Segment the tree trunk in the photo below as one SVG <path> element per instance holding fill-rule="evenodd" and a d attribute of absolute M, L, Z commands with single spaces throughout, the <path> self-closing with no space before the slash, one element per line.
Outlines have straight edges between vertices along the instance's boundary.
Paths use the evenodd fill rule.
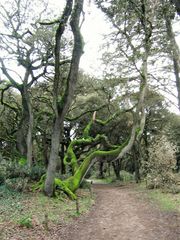
<path fill-rule="evenodd" d="M 66 167 L 63 160 L 64 159 L 65 151 L 64 147 L 65 147 L 64 143 L 61 143 L 61 150 L 60 154 L 61 162 L 61 173 L 62 175 L 66 173 Z"/>
<path fill-rule="evenodd" d="M 61 134 L 64 118 L 67 112 L 72 101 L 73 97 L 78 76 L 79 64 L 81 56 L 83 52 L 83 42 L 82 37 L 80 31 L 80 16 L 82 11 L 83 5 L 83 0 L 75 0 L 73 12 L 72 9 L 72 0 L 67 0 L 65 8 L 58 28 L 56 32 L 55 55 L 55 73 L 53 90 L 54 98 L 54 103 L 55 119 L 52 133 L 51 144 L 51 148 L 48 168 L 47 171 L 45 185 L 45 194 L 49 196 L 53 196 L 53 188 L 58 157 L 59 153 L 59 147 Z M 60 49 L 61 39 L 63 34 L 70 15 L 71 15 L 71 19 L 70 23 L 74 38 L 74 43 L 71 62 L 69 72 L 67 79 L 66 84 L 63 89 L 65 89 L 63 93 L 61 88 L 60 90 L 61 83 L 62 84 L 60 76 L 60 69 L 59 65 L 60 59 Z M 58 94 L 61 92 L 61 95 Z"/>
<path fill-rule="evenodd" d="M 28 130 L 26 139 L 27 147 L 27 161 L 29 168 L 31 168 L 33 163 L 33 135 L 32 137 L 33 133 L 33 114 L 31 102 L 29 97 L 29 93 L 27 91 L 26 96 L 27 103 L 28 109 L 28 117 L 29 115 L 28 122 Z"/>
<path fill-rule="evenodd" d="M 134 167 L 135 177 L 135 181 L 137 184 L 140 180 L 140 170 L 139 172 L 140 168 L 140 158 L 139 149 L 136 143 L 135 146 L 134 144 L 132 151 L 133 149 L 133 155 Z"/>
<path fill-rule="evenodd" d="M 86 174 L 91 166 L 92 162 L 92 160 L 96 158 L 108 156 L 113 158 L 114 157 L 119 156 L 117 155 L 121 153 L 119 152 L 124 152 L 123 149 L 128 145 L 128 141 L 125 141 L 124 143 L 115 149 L 114 150 L 106 151 L 100 150 L 96 150 L 93 152 L 88 155 L 90 156 L 87 156 L 77 170 L 73 176 L 64 181 L 63 182 L 68 189 L 72 192 L 74 193 L 79 187 Z"/>
<path fill-rule="evenodd" d="M 30 100 L 28 91 L 27 90 L 27 86 L 24 86 L 24 88 L 21 92 L 22 100 L 22 115 L 17 132 L 16 137 L 17 144 L 17 148 L 21 155 L 22 156 L 26 158 L 27 158 L 27 162 L 29 167 L 33 166 L 32 165 L 32 141 L 33 123 L 33 115 L 32 108 Z"/>
<path fill-rule="evenodd" d="M 170 45 L 171 51 L 170 53 L 172 58 L 174 68 L 174 72 L 176 81 L 176 85 L 178 96 L 178 100 L 179 112 L 180 110 L 180 52 L 179 47 L 175 39 L 175 36 L 172 27 L 172 25 L 170 17 L 166 14 L 165 17 L 167 33 L 168 37 L 170 41 Z"/>
<path fill-rule="evenodd" d="M 16 145 L 17 149 L 21 156 L 26 157 L 27 149 L 25 135 L 25 127 L 23 127 L 24 125 L 22 121 L 21 120 L 16 134 Z"/>
<path fill-rule="evenodd" d="M 26 99 L 25 94 L 22 90 L 21 92 L 22 102 L 22 114 L 21 119 L 19 123 L 18 128 L 16 135 L 17 150 L 18 150 L 21 155 L 21 156 L 26 157 L 27 155 L 27 144 L 26 140 L 28 128 L 28 124 L 27 126 L 29 116 L 28 111 L 27 103 Z"/>
<path fill-rule="evenodd" d="M 59 148 L 60 136 L 62 124 L 62 120 L 59 116 L 59 118 L 56 118 L 55 121 L 52 134 L 51 143 L 51 150 L 50 155 L 49 162 L 47 170 L 45 185 L 45 192 L 47 196 L 52 196 L 53 194 L 53 188 L 55 175 L 57 164 L 57 160 L 59 153 Z"/>
<path fill-rule="evenodd" d="M 114 163 L 113 161 L 112 164 L 116 177 L 117 180 L 120 180 L 121 179 L 120 174 L 121 166 L 119 158 L 118 161 L 117 159 Z"/>
<path fill-rule="evenodd" d="M 48 153 L 48 149 L 49 147 L 47 138 L 46 133 L 44 130 L 42 137 L 42 151 L 44 163 L 47 168 L 48 164 L 48 156 L 49 158 Z"/>
<path fill-rule="evenodd" d="M 104 178 L 104 174 L 103 170 L 104 162 L 100 160 L 99 163 L 99 173 L 98 177 L 102 179 Z"/>

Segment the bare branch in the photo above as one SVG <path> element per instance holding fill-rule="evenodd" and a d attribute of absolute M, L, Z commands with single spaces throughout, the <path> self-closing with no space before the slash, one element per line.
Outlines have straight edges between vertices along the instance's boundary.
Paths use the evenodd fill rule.
<path fill-rule="evenodd" d="M 4 64 L 3 60 L 0 58 L 1 67 L 2 71 L 4 74 L 6 76 L 13 86 L 19 90 L 21 89 L 21 85 L 13 79 L 7 71 L 7 69 L 5 65 Z"/>

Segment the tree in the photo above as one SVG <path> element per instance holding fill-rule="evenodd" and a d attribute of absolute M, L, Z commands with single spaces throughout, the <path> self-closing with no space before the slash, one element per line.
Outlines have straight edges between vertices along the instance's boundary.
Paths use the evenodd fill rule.
<path fill-rule="evenodd" d="M 0 59 L 1 69 L 4 75 L 7 80 L 1 94 L 1 103 L 6 106 L 13 108 L 4 102 L 4 93 L 10 88 L 14 88 L 20 92 L 22 104 L 22 108 L 20 111 L 14 106 L 14 110 L 18 116 L 19 123 L 18 124 L 16 134 L 16 138 L 17 148 L 21 156 L 27 158 L 28 166 L 32 167 L 32 147 L 33 117 L 33 111 L 31 101 L 30 90 L 33 84 L 45 74 L 47 70 L 47 64 L 51 57 L 51 49 L 47 48 L 48 40 L 48 34 L 45 36 L 43 29 L 36 24 L 32 23 L 32 19 L 29 18 L 29 13 L 27 7 L 29 4 L 29 0 L 16 0 L 12 6 L 12 8 L 7 10 L 2 4 L 1 7 L 1 18 L 4 26 L 3 30 L 0 34 L 2 56 Z M 7 65 L 9 62 L 17 68 L 21 73 L 8 68 Z M 40 17 L 44 10 L 44 9 L 40 13 Z"/>
<path fill-rule="evenodd" d="M 173 62 L 173 66 L 174 70 L 175 79 L 177 91 L 178 94 L 177 94 L 179 110 L 180 110 L 180 52 L 179 47 L 176 41 L 174 32 L 173 31 L 172 22 L 173 18 L 172 17 L 174 14 L 174 9 L 168 2 L 164 1 L 163 2 L 163 10 L 165 23 L 166 27 L 168 44 L 168 51 Z M 177 3 L 178 5 L 178 1 L 174 1 L 176 5 Z M 177 8 L 177 12 L 179 9 L 180 8 Z"/>
<path fill-rule="evenodd" d="M 50 155 L 45 184 L 45 193 L 49 196 L 53 196 L 53 189 L 57 160 L 59 149 L 59 144 L 62 132 L 63 122 L 66 114 L 72 101 L 73 96 L 78 76 L 78 71 L 80 58 L 83 52 L 83 42 L 82 37 L 80 31 L 80 16 L 82 12 L 83 0 L 78 1 L 74 1 L 68 0 L 65 7 L 62 15 L 58 23 L 58 27 L 56 31 L 55 42 L 55 47 L 54 51 L 55 57 L 55 72 L 53 86 L 53 107 L 55 115 L 51 139 L 51 148 Z M 61 43 L 63 34 L 67 24 L 70 17 L 71 17 L 70 24 L 71 28 L 74 38 L 74 44 L 72 52 L 72 56 L 70 65 L 68 75 L 65 81 L 64 86 L 61 77 L 61 70 L 59 66 L 60 58 Z"/>
<path fill-rule="evenodd" d="M 106 15 L 113 26 L 115 31 L 112 36 L 115 44 L 117 43 L 114 53 L 117 63 L 119 60 L 119 65 L 121 70 L 124 65 L 122 65 L 122 58 L 124 59 L 125 65 L 124 70 L 121 71 L 121 76 L 124 76 L 119 78 L 120 81 L 126 77 L 127 81 L 131 84 L 133 90 L 133 85 L 132 81 L 138 79 L 139 89 L 139 96 L 138 100 L 134 114 L 134 125 L 131 136 L 131 140 L 126 148 L 120 154 L 117 158 L 121 158 L 124 154 L 124 152 L 128 152 L 132 147 L 134 143 L 135 139 L 135 130 L 139 125 L 140 129 L 138 140 L 143 133 L 145 122 L 145 118 L 144 101 L 147 90 L 148 84 L 148 62 L 152 46 L 152 32 L 154 20 L 154 16 L 155 6 L 152 7 L 149 1 L 144 1 L 142 0 L 137 3 L 133 1 L 128 2 L 126 1 L 109 1 L 109 6 L 103 1 L 96 1 L 97 4 L 102 10 Z M 127 75 L 131 67 L 131 76 Z M 117 38 L 121 40 L 118 43 Z"/>

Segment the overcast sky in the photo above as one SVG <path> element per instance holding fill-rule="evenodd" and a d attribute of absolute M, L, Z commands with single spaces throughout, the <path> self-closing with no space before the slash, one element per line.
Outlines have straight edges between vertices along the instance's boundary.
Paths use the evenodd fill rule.
<path fill-rule="evenodd" d="M 81 59 L 80 66 L 83 69 L 87 72 L 91 74 L 98 75 L 101 71 L 100 60 L 99 60 L 101 56 L 100 51 L 100 47 L 103 41 L 103 34 L 107 34 L 109 30 L 109 26 L 105 20 L 105 18 L 102 12 L 93 4 L 93 0 L 89 1 L 90 0 L 86 0 L 84 4 L 85 18 L 85 20 L 82 26 L 82 33 L 85 43 L 84 49 L 84 53 Z M 65 1 L 64 0 L 58 1 L 60 0 L 49 0 L 49 3 L 52 8 L 59 9 L 63 7 L 65 3 Z"/>

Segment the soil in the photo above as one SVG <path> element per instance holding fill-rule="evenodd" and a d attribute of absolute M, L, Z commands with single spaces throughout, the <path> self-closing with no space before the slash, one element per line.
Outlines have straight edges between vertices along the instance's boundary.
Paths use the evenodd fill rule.
<path fill-rule="evenodd" d="M 50 226 L 49 232 L 43 229 L 38 227 L 34 229 L 24 230 L 26 229 L 14 229 L 14 233 L 8 234 L 0 239 L 11 240 L 180 240 L 180 214 L 175 212 L 168 212 L 162 211 L 148 200 L 146 198 L 144 193 L 136 190 L 133 185 L 125 186 L 96 185 L 92 187 L 96 195 L 96 200 L 94 205 L 89 212 L 82 216 L 74 218 L 72 222 L 67 224 L 63 224 L 58 226 Z"/>
<path fill-rule="evenodd" d="M 95 205 L 88 215 L 82 217 L 75 221 L 62 231 L 59 232 L 59 235 L 64 237 L 58 238 L 62 240 L 105 240 L 180 240 L 180 215 L 176 213 L 164 212 L 161 211 L 151 203 L 145 199 L 144 194 L 136 190 L 131 186 L 127 187 L 116 187 L 105 185 L 97 185 L 93 188 L 97 195 L 97 200 Z"/>

